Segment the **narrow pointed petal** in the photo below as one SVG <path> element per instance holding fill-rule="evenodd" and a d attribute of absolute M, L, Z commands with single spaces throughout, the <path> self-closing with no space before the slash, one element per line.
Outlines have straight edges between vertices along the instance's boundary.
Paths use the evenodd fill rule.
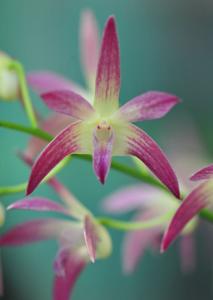
<path fill-rule="evenodd" d="M 137 266 L 139 262 L 139 261 L 143 256 L 146 250 L 153 247 L 152 246 L 156 241 L 156 239 L 160 236 L 161 232 L 161 228 L 155 228 L 157 227 L 149 229 L 144 230 L 128 232 L 125 237 L 122 254 L 123 264 L 123 270 L 125 274 L 129 274 L 133 272 Z M 148 212 L 144 213 L 140 213 L 134 220 L 135 221 L 144 221 L 149 219 L 153 217 L 152 213 Z"/>
<path fill-rule="evenodd" d="M 61 213 L 67 215 L 69 214 L 68 210 L 58 203 L 50 200 L 46 198 L 38 197 L 34 197 L 30 198 L 26 198 L 15 202 L 8 206 L 8 210 L 12 209 L 21 210 L 25 210 L 44 211 L 49 211 Z"/>
<path fill-rule="evenodd" d="M 44 93 L 51 92 L 57 90 L 70 90 L 80 94 L 80 95 L 84 95 L 87 93 L 81 87 L 69 80 L 53 72 L 45 71 L 34 71 L 36 72 L 31 72 L 27 74 L 27 81 L 30 87 L 39 95 Z"/>
<path fill-rule="evenodd" d="M 95 262 L 96 256 L 96 251 L 98 239 L 96 231 L 95 225 L 92 220 L 90 216 L 88 214 L 85 218 L 84 223 L 84 237 L 88 252 L 90 258 L 93 263 Z"/>
<path fill-rule="evenodd" d="M 99 59 L 97 72 L 96 79 L 95 104 L 96 109 L 103 115 L 107 115 L 115 111 L 118 107 L 119 94 L 120 90 L 120 63 L 119 46 L 117 34 L 116 29 L 116 25 L 114 17 L 110 17 L 107 22 L 105 28 L 102 40 L 102 44 Z"/>
<path fill-rule="evenodd" d="M 143 184 L 137 184 L 139 185 L 129 186 L 121 189 L 115 192 L 107 197 L 103 200 L 103 207 L 105 211 L 112 213 L 124 213 L 141 208 L 145 209 L 153 206 L 158 203 L 161 198 L 168 198 L 167 193 L 151 186 Z"/>
<path fill-rule="evenodd" d="M 161 118 L 167 114 L 180 100 L 176 96 L 162 92 L 151 91 L 136 97 L 129 101 L 119 109 L 118 113 L 127 121 L 132 122 L 148 120 Z"/>
<path fill-rule="evenodd" d="M 33 166 L 28 184 L 27 191 L 27 195 L 32 193 L 34 190 L 50 171 L 66 156 L 75 152 L 79 149 L 78 139 L 80 134 L 79 129 L 81 122 L 75 122 L 70 125 L 62 131 L 59 135 L 55 137 L 55 139 L 48 144 L 37 159 Z"/>
<path fill-rule="evenodd" d="M 108 137 L 107 137 L 102 140 L 102 138 L 99 138 L 98 133 L 94 133 L 93 140 L 93 145 L 94 149 L 93 154 L 93 168 L 96 175 L 102 184 L 104 184 L 109 172 L 111 164 L 113 147 L 114 136 L 111 132 Z"/>
<path fill-rule="evenodd" d="M 158 178 L 174 195 L 175 197 L 179 198 L 180 196 L 179 188 L 177 178 L 172 168 L 165 155 L 155 141 L 149 137 L 143 130 L 133 125 L 129 125 L 129 131 L 127 134 L 127 142 L 128 148 L 127 153 L 135 156 L 139 158 Z"/>
<path fill-rule="evenodd" d="M 61 267 L 61 271 L 63 268 L 63 274 L 57 274 L 55 275 L 53 291 L 53 299 L 56 300 L 69 300 L 74 287 L 76 281 L 80 274 L 83 270 L 84 269 L 86 264 L 85 261 L 76 255 L 66 250 L 63 254 L 63 256 L 61 262 L 60 261 Z"/>
<path fill-rule="evenodd" d="M 94 114 L 94 110 L 90 103 L 78 94 L 72 91 L 60 90 L 56 91 L 55 89 L 55 91 L 43 94 L 41 96 L 45 103 L 48 107 L 56 112 L 71 116 L 72 117 L 76 119 L 84 120 L 88 118 Z"/>
<path fill-rule="evenodd" d="M 192 181 L 206 180 L 207 179 L 213 178 L 213 164 L 210 165 L 205 167 L 193 174 L 190 178 Z"/>
<path fill-rule="evenodd" d="M 3 246 L 16 246 L 35 242 L 43 240 L 52 239 L 57 238 L 63 230 L 70 226 L 70 221 L 65 221 L 53 219 L 38 219 L 32 221 L 26 222 L 18 225 L 11 229 L 0 237 L 0 245 Z"/>
<path fill-rule="evenodd" d="M 165 251 L 181 232 L 187 224 L 190 221 L 205 207 L 213 203 L 213 180 L 208 180 L 194 189 L 186 198 L 181 204 L 172 219 L 167 229 L 164 234 L 161 247 L 162 252 Z"/>
<path fill-rule="evenodd" d="M 98 57 L 99 49 L 99 39 L 97 23 L 95 18 L 91 10 L 85 10 L 82 14 L 81 20 L 80 37 L 81 55 L 82 65 L 85 72 L 86 78 L 90 87 L 91 84 L 95 84 L 95 76 L 97 68 Z"/>
<path fill-rule="evenodd" d="M 181 269 L 183 273 L 188 273 L 194 271 L 196 262 L 196 253 L 195 255 L 196 249 L 195 240 L 191 233 L 186 235 L 182 235 L 180 242 L 180 255 L 181 265 Z"/>

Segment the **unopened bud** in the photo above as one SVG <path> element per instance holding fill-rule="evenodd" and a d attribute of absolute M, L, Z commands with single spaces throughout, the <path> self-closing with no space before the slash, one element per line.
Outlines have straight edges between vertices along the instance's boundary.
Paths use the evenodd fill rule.
<path fill-rule="evenodd" d="M 4 53 L 0 51 L 0 99 L 3 100 L 16 100 L 19 96 L 19 81 L 16 73 L 15 70 L 11 70 L 9 66 L 10 62 L 12 61 L 10 57 Z"/>

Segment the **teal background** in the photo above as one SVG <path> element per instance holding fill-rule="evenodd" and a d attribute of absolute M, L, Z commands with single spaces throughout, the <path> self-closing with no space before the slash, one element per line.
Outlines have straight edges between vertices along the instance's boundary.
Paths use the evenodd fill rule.
<path fill-rule="evenodd" d="M 79 83 L 84 84 L 80 66 L 78 40 L 80 12 L 85 8 L 90 8 L 94 11 L 101 29 L 107 17 L 111 14 L 115 14 L 120 38 L 122 75 L 121 103 L 144 91 L 151 90 L 164 90 L 178 95 L 183 99 L 183 103 L 177 107 L 167 116 L 161 120 L 140 124 L 169 151 L 165 139 L 165 132 L 172 132 L 173 128 L 183 130 L 182 121 L 189 118 L 195 122 L 210 155 L 213 150 L 212 128 L 213 66 L 213 2 L 209 0 L 125 0 L 92 1 L 56 0 L 0 0 L 0 49 L 21 61 L 27 70 L 50 69 L 65 75 Z M 210 246 L 211 240 L 205 243 L 203 230 L 196 232 L 198 258 L 196 271 L 192 274 L 184 275 L 180 269 L 177 242 L 165 255 L 154 255 L 147 253 L 134 274 L 128 277 L 122 275 L 120 252 L 123 233 L 111 231 L 114 244 L 113 255 L 108 259 L 89 266 L 82 274 L 75 288 L 72 299 L 77 300 L 89 299 L 96 300 L 114 299 L 133 300 L 189 300 L 212 300 L 212 265 L 211 256 L 206 256 L 206 247 Z M 5 300 L 46 300 L 51 299 L 52 262 L 57 249 L 55 242 L 42 242 L 28 246 L 2 249 L 2 253 L 5 288 Z M 59 177 L 94 213 L 102 214 L 100 207 L 101 199 L 110 192 L 119 187 L 135 181 L 112 170 L 105 186 L 100 185 L 93 174 L 90 163 L 74 161 L 60 173 Z M 15 156 L 16 150 L 25 148 L 28 138 L 23 134 L 0 129 L 0 185 L 16 184 L 27 180 L 29 171 Z M 19 103 L 0 103 L 0 118 L 26 124 L 28 123 Z M 21 221 L 41 216 L 37 213 L 9 212 L 7 216 L 7 221 L 4 230 Z M 46 187 L 42 186 L 34 193 L 56 199 L 55 195 Z M 2 203 L 7 205 L 14 200 L 19 199 L 24 195 L 18 195 L 2 198 Z M 33 96 L 34 104 L 46 114 L 48 112 L 39 99 Z"/>

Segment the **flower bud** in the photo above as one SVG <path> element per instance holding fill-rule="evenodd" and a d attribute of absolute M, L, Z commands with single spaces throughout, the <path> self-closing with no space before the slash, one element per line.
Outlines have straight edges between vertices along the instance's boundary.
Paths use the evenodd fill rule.
<path fill-rule="evenodd" d="M 16 100 L 19 96 L 19 82 L 18 77 L 15 71 L 10 69 L 9 65 L 12 60 L 9 56 L 2 52 L 0 52 L 0 99 L 3 100 Z"/>

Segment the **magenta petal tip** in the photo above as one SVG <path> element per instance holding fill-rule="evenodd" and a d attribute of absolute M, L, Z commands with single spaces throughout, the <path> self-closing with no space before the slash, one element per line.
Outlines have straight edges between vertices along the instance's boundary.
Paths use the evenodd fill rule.
<path fill-rule="evenodd" d="M 205 180 L 213 178 L 213 164 L 209 165 L 201 169 L 192 175 L 190 178 L 191 181 L 196 181 Z"/>

